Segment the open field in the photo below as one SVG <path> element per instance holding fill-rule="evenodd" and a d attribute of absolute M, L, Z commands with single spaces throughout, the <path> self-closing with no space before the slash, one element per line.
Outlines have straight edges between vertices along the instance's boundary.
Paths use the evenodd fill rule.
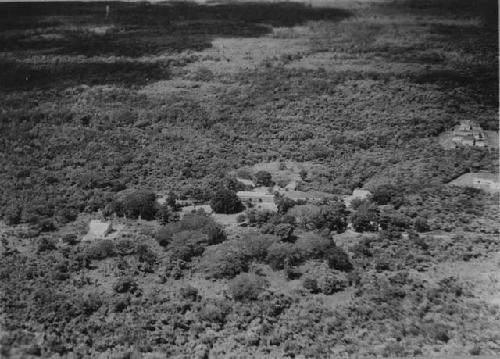
<path fill-rule="evenodd" d="M 1 338 L 0 357 L 204 358 L 239 357 L 389 357 L 467 355 L 500 355 L 499 195 L 446 184 L 466 172 L 488 171 L 498 175 L 498 149 L 486 148 L 442 148 L 441 141 L 462 120 L 475 119 L 491 138 L 498 135 L 498 3 L 490 0 L 408 0 L 378 1 L 315 0 L 302 2 L 34 3 L 0 3 L 0 227 Z M 289 201 L 276 195 L 270 212 L 246 208 L 233 197 L 252 183 L 264 187 L 293 185 L 299 193 L 328 193 L 322 201 Z M 93 242 L 83 243 L 91 218 L 113 223 L 114 233 Z M 369 190 L 373 195 L 344 207 L 342 200 L 356 189 Z M 156 195 L 161 194 L 164 205 L 158 205 Z"/>

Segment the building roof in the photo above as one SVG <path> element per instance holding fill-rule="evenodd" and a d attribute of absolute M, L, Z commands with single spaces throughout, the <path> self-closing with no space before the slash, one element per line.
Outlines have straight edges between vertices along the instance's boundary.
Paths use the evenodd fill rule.
<path fill-rule="evenodd" d="M 238 191 L 237 194 L 238 197 L 244 197 L 259 198 L 270 197 L 274 197 L 274 195 L 272 194 L 260 192 L 250 191 Z"/>
<path fill-rule="evenodd" d="M 451 185 L 460 186 L 466 186 L 475 187 L 475 181 L 480 180 L 485 181 L 489 181 L 500 185 L 500 178 L 498 173 L 484 172 L 478 172 L 472 173 L 466 173 L 448 183 Z"/>

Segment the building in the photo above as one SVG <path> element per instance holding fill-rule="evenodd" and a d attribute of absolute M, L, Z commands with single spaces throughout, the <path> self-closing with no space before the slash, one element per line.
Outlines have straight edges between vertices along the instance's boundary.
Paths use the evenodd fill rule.
<path fill-rule="evenodd" d="M 82 241 L 84 242 L 88 241 L 92 241 L 100 239 L 103 239 L 113 232 L 114 230 L 111 222 L 107 222 L 96 219 L 92 219 L 89 224 L 89 229 L 87 234 L 83 237 Z"/>
<path fill-rule="evenodd" d="M 254 205 L 258 203 L 274 203 L 274 196 L 275 195 L 264 192 L 258 191 L 238 191 L 237 194 L 238 197 L 243 203 L 247 202 L 254 204 Z"/>
<path fill-rule="evenodd" d="M 455 147 L 460 146 L 468 146 L 483 147 L 487 147 L 487 144 L 484 132 L 479 124 L 474 121 L 470 120 L 464 120 L 455 128 L 453 132 L 452 141 Z"/>

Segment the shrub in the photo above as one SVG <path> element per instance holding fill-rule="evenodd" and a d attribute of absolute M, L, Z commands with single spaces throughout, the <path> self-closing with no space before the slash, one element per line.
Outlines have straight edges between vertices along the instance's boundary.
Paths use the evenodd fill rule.
<path fill-rule="evenodd" d="M 126 276 L 128 277 L 122 277 L 117 280 L 114 284 L 113 286 L 113 290 L 117 293 L 134 293 L 138 290 L 138 286 L 136 282 L 133 278 Z"/>
<path fill-rule="evenodd" d="M 179 216 L 178 214 L 173 211 L 169 205 L 165 204 L 162 204 L 158 209 L 155 214 L 155 219 L 157 219 L 158 220 L 160 224 L 164 225 L 170 222 L 174 222 L 178 220 Z"/>
<path fill-rule="evenodd" d="M 210 200 L 210 205 L 214 212 L 217 213 L 231 214 L 240 212 L 242 210 L 243 206 L 240 200 L 234 191 L 222 187 L 216 190 L 215 190 Z"/>
<path fill-rule="evenodd" d="M 57 212 L 57 216 L 58 220 L 64 223 L 67 223 L 72 222 L 76 220 L 78 215 L 78 211 L 72 208 L 67 207 L 61 209 Z"/>
<path fill-rule="evenodd" d="M 115 246 L 113 241 L 108 239 L 104 239 L 91 244 L 85 251 L 86 257 L 90 259 L 101 260 L 115 255 Z"/>
<path fill-rule="evenodd" d="M 67 234 L 62 237 L 63 244 L 64 243 L 70 245 L 75 245 L 79 243 L 79 240 L 77 235 L 72 233 L 71 234 Z"/>
<path fill-rule="evenodd" d="M 380 205 L 393 204 L 396 208 L 402 205 L 404 201 L 401 190 L 395 186 L 390 184 L 383 184 L 374 189 L 371 198 L 376 204 Z"/>
<path fill-rule="evenodd" d="M 331 239 L 312 233 L 300 237 L 295 243 L 297 249 L 301 256 L 305 259 L 318 259 L 323 258 L 325 254 L 330 247 L 334 246 L 334 243 Z"/>
<path fill-rule="evenodd" d="M 288 241 L 291 237 L 294 230 L 294 228 L 291 224 L 285 223 L 280 223 L 273 227 L 273 233 L 278 236 L 281 240 L 286 241 Z"/>
<path fill-rule="evenodd" d="M 237 223 L 244 223 L 246 220 L 246 215 L 244 214 L 239 214 L 236 219 Z"/>
<path fill-rule="evenodd" d="M 153 267 L 157 260 L 157 257 L 155 253 L 145 244 L 141 244 L 137 246 L 136 253 L 139 262 L 142 263 L 142 270 L 149 273 L 153 272 Z"/>
<path fill-rule="evenodd" d="M 155 238 L 159 245 L 163 247 L 165 247 L 169 245 L 172 240 L 172 238 L 173 234 L 171 229 L 166 227 L 161 227 L 163 228 L 158 229 L 156 233 L 155 234 Z"/>
<path fill-rule="evenodd" d="M 128 239 L 121 239 L 116 242 L 115 247 L 116 253 L 120 255 L 128 255 L 132 254 L 136 252 L 136 246 L 134 242 L 132 240 Z"/>
<path fill-rule="evenodd" d="M 129 194 L 124 197 L 121 202 L 121 209 L 126 217 L 136 219 L 140 216 L 143 219 L 147 220 L 151 220 L 155 218 L 156 208 L 156 196 L 153 192 L 145 190 L 137 190 Z"/>
<path fill-rule="evenodd" d="M 374 220 L 377 219 L 372 215 L 362 210 L 358 210 L 358 211 L 352 214 L 351 217 L 352 226 L 356 232 L 360 232 L 371 231 L 376 230 L 377 224 Z"/>
<path fill-rule="evenodd" d="M 103 303 L 102 299 L 98 293 L 86 293 L 82 298 L 78 300 L 80 308 L 84 315 L 90 315 L 95 312 L 100 308 Z"/>
<path fill-rule="evenodd" d="M 336 292 L 344 290 L 347 286 L 347 281 L 343 278 L 339 276 L 334 273 L 327 272 L 320 276 L 318 283 L 318 287 L 320 292 L 326 295 L 330 295 Z"/>
<path fill-rule="evenodd" d="M 346 252 L 338 247 L 330 247 L 325 253 L 325 257 L 327 261 L 330 268 L 332 268 L 343 271 L 352 271 L 353 267 Z"/>
<path fill-rule="evenodd" d="M 415 219 L 414 226 L 415 230 L 420 233 L 429 231 L 430 229 L 430 227 L 426 219 L 422 217 L 418 217 Z"/>
<path fill-rule="evenodd" d="M 249 259 L 244 253 L 241 247 L 234 240 L 221 244 L 209 247 L 203 255 L 200 262 L 199 270 L 205 273 L 208 278 L 231 278 L 244 271 L 248 270 Z"/>
<path fill-rule="evenodd" d="M 268 252 L 266 257 L 266 261 L 274 270 L 278 270 L 283 269 L 286 262 L 290 265 L 295 265 L 300 263 L 301 259 L 300 255 L 296 248 L 294 244 L 283 242 L 278 242 L 273 244 L 268 248 Z"/>
<path fill-rule="evenodd" d="M 222 227 L 221 226 L 217 224 L 212 220 L 212 222 L 205 226 L 201 231 L 207 235 L 207 241 L 208 245 L 213 245 L 218 244 L 224 242 L 227 238 L 226 234 Z"/>
<path fill-rule="evenodd" d="M 199 312 L 198 315 L 201 320 L 211 323 L 217 323 L 224 324 L 227 314 L 231 311 L 231 307 L 224 301 L 219 300 L 213 302 L 203 303 Z"/>
<path fill-rule="evenodd" d="M 4 214 L 4 218 L 7 225 L 15 225 L 20 223 L 21 222 L 22 214 L 22 207 L 17 205 L 10 205 L 5 209 Z"/>
<path fill-rule="evenodd" d="M 41 232 L 51 232 L 56 230 L 57 229 L 56 226 L 52 220 L 53 219 L 46 218 L 44 218 L 40 220 L 37 225 L 36 225 Z"/>
<path fill-rule="evenodd" d="M 320 291 L 319 290 L 318 281 L 315 279 L 310 277 L 306 277 L 303 281 L 303 287 L 312 293 L 316 293 Z"/>
<path fill-rule="evenodd" d="M 232 242 L 241 249 L 243 255 L 249 260 L 253 260 L 260 261 L 265 260 L 269 248 L 273 243 L 277 243 L 280 239 L 276 236 L 272 235 L 264 235 L 257 232 L 251 232 L 246 234 L 239 240 Z"/>
<path fill-rule="evenodd" d="M 277 207 L 278 214 L 286 214 L 290 208 L 293 208 L 297 203 L 293 200 L 280 194 L 276 193 L 274 199 L 274 201 Z"/>
<path fill-rule="evenodd" d="M 267 285 L 267 281 L 261 277 L 254 274 L 242 273 L 233 278 L 229 283 L 229 289 L 232 296 L 234 300 L 239 301 L 249 301 L 256 300 L 261 292 L 264 290 Z"/>
<path fill-rule="evenodd" d="M 250 224 L 255 224 L 260 226 L 269 221 L 269 219 L 273 217 L 274 213 L 273 212 L 269 210 L 264 210 L 250 209 L 246 211 L 246 215 Z"/>
<path fill-rule="evenodd" d="M 171 253 L 171 260 L 177 260 L 190 261 L 193 257 L 201 255 L 204 251 L 205 247 L 204 246 L 207 242 L 207 236 L 201 232 L 195 231 L 182 231 L 173 235 L 171 243 L 169 245 L 169 249 Z"/>
<path fill-rule="evenodd" d="M 56 248 L 56 244 L 54 240 L 50 238 L 46 237 L 42 237 L 41 236 L 40 241 L 38 244 L 37 252 L 39 253 L 47 251 L 55 250 Z"/>
<path fill-rule="evenodd" d="M 328 204 L 320 206 L 318 211 L 315 216 L 311 217 L 310 220 L 316 229 L 328 229 L 332 231 L 336 231 L 340 233 L 344 232 L 347 227 L 347 217 L 348 213 L 344 203 L 335 201 Z"/>
<path fill-rule="evenodd" d="M 181 287 L 179 291 L 181 297 L 184 299 L 191 301 L 197 301 L 199 298 L 198 291 L 199 290 L 194 287 L 188 284 Z"/>

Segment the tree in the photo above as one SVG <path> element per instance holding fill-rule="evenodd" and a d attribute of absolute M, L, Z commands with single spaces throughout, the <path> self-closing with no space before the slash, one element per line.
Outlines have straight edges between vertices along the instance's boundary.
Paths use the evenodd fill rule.
<path fill-rule="evenodd" d="M 242 210 L 243 206 L 241 202 L 236 193 L 224 187 L 221 187 L 214 192 L 210 201 L 210 204 L 214 212 L 218 213 L 231 214 L 240 212 Z"/>
<path fill-rule="evenodd" d="M 258 171 L 255 175 L 255 181 L 257 186 L 261 186 L 270 187 L 273 185 L 272 176 L 268 171 L 260 170 L 262 171 Z"/>
<path fill-rule="evenodd" d="M 294 229 L 293 225 L 292 225 L 288 223 L 280 223 L 276 225 L 275 225 L 273 229 L 273 233 L 278 236 L 281 240 L 286 241 L 288 241 L 292 235 Z"/>
<path fill-rule="evenodd" d="M 168 224 L 166 223 L 177 221 L 179 217 L 179 215 L 172 210 L 171 206 L 166 203 L 159 207 L 155 214 L 155 218 L 163 225 Z"/>
<path fill-rule="evenodd" d="M 351 221 L 354 229 L 358 232 L 373 231 L 377 229 L 379 220 L 379 211 L 378 207 L 374 204 L 369 202 L 366 202 L 361 205 L 355 213 L 351 215 Z"/>
<path fill-rule="evenodd" d="M 265 279 L 254 274 L 245 273 L 241 273 L 229 282 L 229 289 L 232 296 L 234 300 L 241 301 L 249 301 L 256 300 L 268 284 Z"/>
<path fill-rule="evenodd" d="M 389 184 L 384 184 L 379 186 L 373 191 L 371 199 L 377 204 L 382 205 L 392 204 L 397 208 L 401 206 L 404 202 L 404 198 L 399 188 L 393 185 Z"/>
<path fill-rule="evenodd" d="M 284 196 L 283 194 L 275 193 L 274 200 L 275 205 L 276 203 L 278 214 L 286 214 L 290 208 L 291 208 L 296 205 L 295 201 L 289 198 Z"/>
<path fill-rule="evenodd" d="M 316 217 L 317 223 L 316 221 L 317 226 L 315 226 L 319 229 L 327 228 L 332 231 L 336 231 L 340 233 L 344 232 L 348 224 L 347 219 L 348 213 L 346 209 L 345 204 L 342 202 L 335 201 L 328 204 L 320 206 L 320 212 L 318 217 Z"/>
<path fill-rule="evenodd" d="M 128 218 L 133 218 L 135 219 L 141 216 L 141 218 L 146 220 L 150 220 L 154 219 L 156 211 L 156 196 L 153 192 L 146 190 L 137 190 L 125 196 L 122 201 L 122 210 L 124 215 Z"/>
<path fill-rule="evenodd" d="M 429 231 L 430 229 L 430 227 L 426 219 L 422 217 L 418 217 L 415 219 L 414 226 L 415 230 L 420 233 Z"/>
<path fill-rule="evenodd" d="M 329 267 L 335 269 L 343 271 L 352 271 L 353 267 L 346 252 L 340 248 L 335 246 L 331 246 L 326 252 L 325 257 L 327 260 Z"/>

